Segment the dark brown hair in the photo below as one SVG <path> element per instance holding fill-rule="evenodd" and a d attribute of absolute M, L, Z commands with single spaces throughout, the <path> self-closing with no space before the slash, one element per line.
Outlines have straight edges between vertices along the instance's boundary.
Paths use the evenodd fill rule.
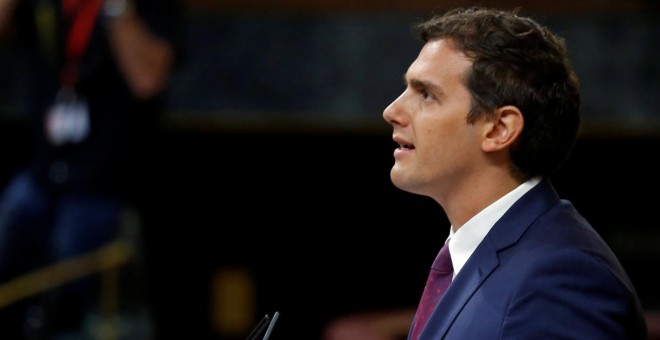
<path fill-rule="evenodd" d="M 518 10 L 507 11 L 476 7 L 454 9 L 425 21 L 416 27 L 423 42 L 442 38 L 449 39 L 474 63 L 471 69 L 465 76 L 465 84 L 472 96 L 472 106 L 467 118 L 469 123 L 487 117 L 496 109 L 506 105 L 513 105 L 521 109 L 524 119 L 524 127 L 520 137 L 511 149 L 514 170 L 524 179 L 537 175 L 547 175 L 558 169 L 568 157 L 576 141 L 580 123 L 579 109 L 580 101 L 578 80 L 569 62 L 564 40 L 531 18 L 520 16 Z"/>

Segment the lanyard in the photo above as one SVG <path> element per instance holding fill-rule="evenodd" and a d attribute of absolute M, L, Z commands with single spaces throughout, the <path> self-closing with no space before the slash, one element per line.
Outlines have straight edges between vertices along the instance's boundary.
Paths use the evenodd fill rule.
<path fill-rule="evenodd" d="M 71 23 L 66 39 L 66 62 L 61 74 L 61 82 L 63 86 L 70 86 L 76 83 L 78 79 L 78 72 L 79 66 L 87 47 L 102 4 L 102 0 L 62 0 L 62 12 L 66 20 Z"/>

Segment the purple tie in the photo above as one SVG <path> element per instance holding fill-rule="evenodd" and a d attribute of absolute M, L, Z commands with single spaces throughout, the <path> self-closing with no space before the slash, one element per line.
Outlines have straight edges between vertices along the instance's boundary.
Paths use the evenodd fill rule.
<path fill-rule="evenodd" d="M 421 332 L 440 298 L 452 281 L 453 267 L 447 241 L 441 249 L 433 264 L 421 299 L 416 313 L 411 340 L 418 340 Z"/>

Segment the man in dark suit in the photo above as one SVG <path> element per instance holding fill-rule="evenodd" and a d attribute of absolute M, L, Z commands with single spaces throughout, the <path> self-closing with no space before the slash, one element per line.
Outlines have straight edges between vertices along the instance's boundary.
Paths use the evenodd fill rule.
<path fill-rule="evenodd" d="M 569 156 L 578 135 L 580 99 L 578 81 L 568 60 L 564 40 L 535 21 L 516 12 L 477 8 L 451 10 L 417 26 L 424 44 L 416 60 L 411 64 L 404 77 L 406 86 L 402 94 L 384 110 L 383 117 L 393 128 L 393 138 L 397 145 L 390 177 L 396 187 L 409 192 L 430 197 L 442 206 L 451 224 L 447 241 L 453 270 L 448 288 L 430 308 L 431 312 L 426 322 L 421 321 L 421 301 L 408 336 L 409 340 L 452 339 L 645 339 L 647 332 L 640 301 L 627 275 L 614 253 L 569 201 L 560 198 L 548 178 Z"/>

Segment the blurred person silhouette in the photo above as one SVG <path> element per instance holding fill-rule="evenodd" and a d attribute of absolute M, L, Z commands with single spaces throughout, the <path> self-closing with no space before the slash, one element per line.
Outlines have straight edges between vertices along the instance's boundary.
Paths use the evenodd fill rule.
<path fill-rule="evenodd" d="M 29 91 L 30 99 L 26 110 L 34 127 L 34 154 L 30 162 L 11 177 L 0 196 L 0 284 L 38 267 L 59 262 L 94 249 L 118 237 L 121 213 L 126 206 L 139 206 L 148 179 L 147 168 L 158 117 L 164 109 L 169 78 L 182 59 L 184 4 L 178 0 L 0 0 L 0 31 L 5 45 L 21 51 L 33 67 L 27 78 L 33 80 L 24 91 Z M 97 303 L 99 282 L 93 276 L 64 285 L 35 299 L 19 302 L 0 310 L 0 338 L 52 338 L 57 334 L 79 332 L 84 319 Z"/>
<path fill-rule="evenodd" d="M 617 257 L 597 232 L 570 201 L 560 198 L 549 177 L 570 157 L 580 126 L 580 97 L 578 80 L 570 64 L 563 39 L 530 17 L 521 16 L 518 10 L 510 11 L 474 7 L 454 9 L 434 16 L 417 26 L 424 45 L 404 76 L 405 90 L 383 111 L 383 117 L 393 128 L 394 164 L 390 172 L 391 181 L 398 189 L 432 198 L 442 207 L 450 223 L 448 235 L 437 240 L 439 251 L 416 309 L 345 316 L 329 324 L 324 335 L 326 340 L 349 339 L 406 339 L 413 340 L 459 339 L 647 339 L 647 329 L 642 307 L 634 287 Z M 410 326 L 403 331 L 391 326 L 404 323 Z"/>

